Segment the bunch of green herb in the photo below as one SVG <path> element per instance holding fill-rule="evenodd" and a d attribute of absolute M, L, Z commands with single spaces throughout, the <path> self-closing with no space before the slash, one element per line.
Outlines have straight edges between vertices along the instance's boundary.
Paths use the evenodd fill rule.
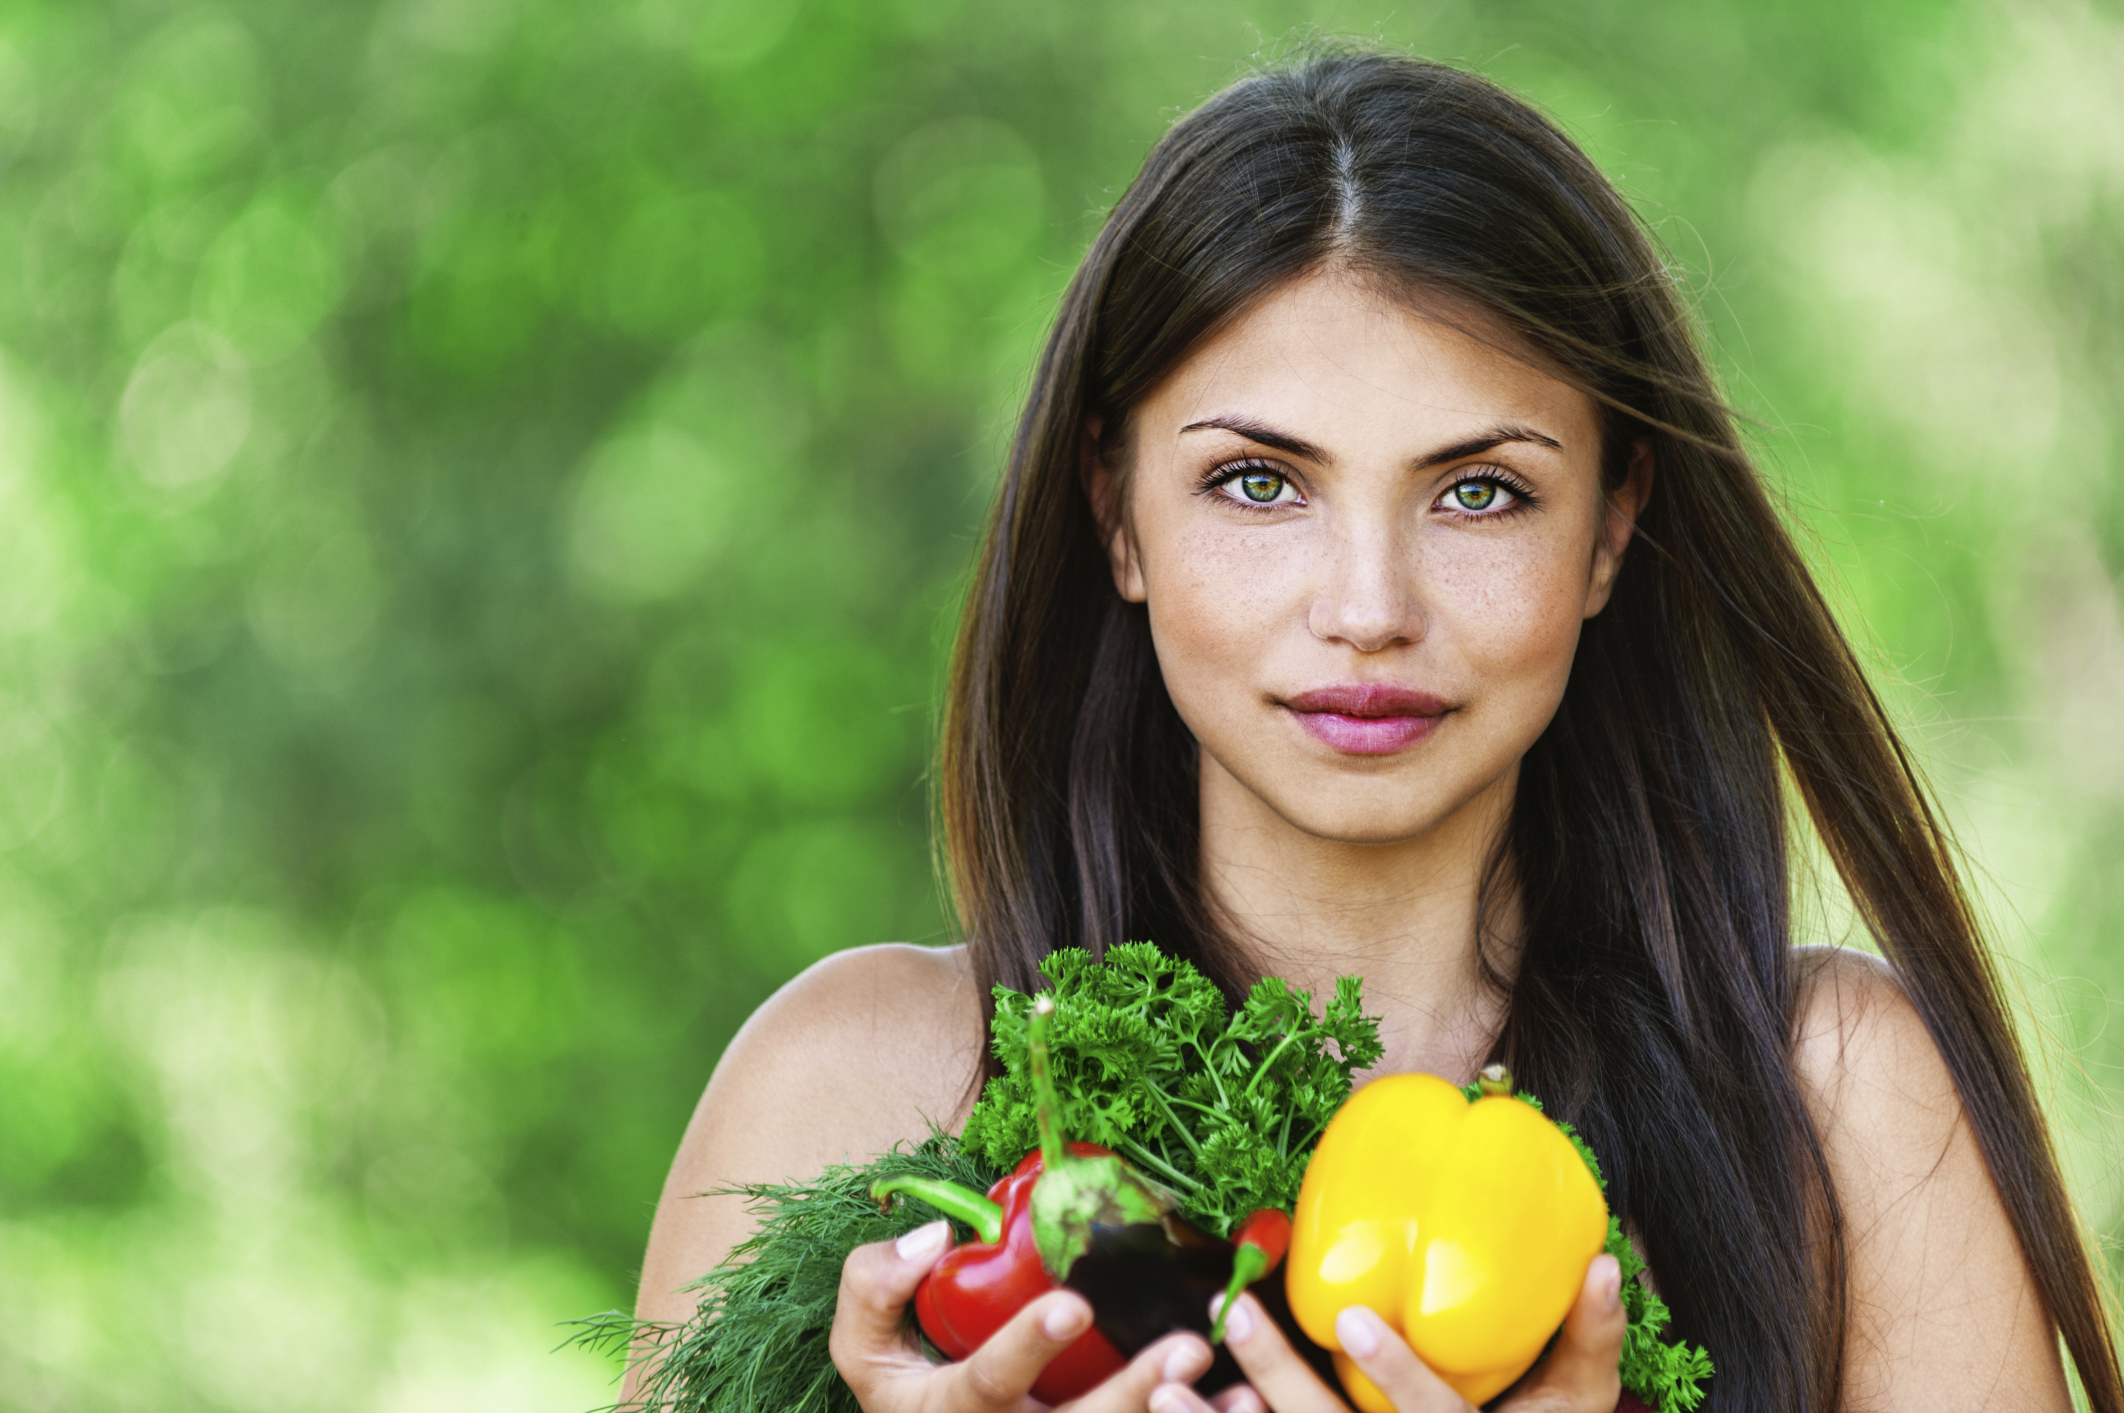
<path fill-rule="evenodd" d="M 1640 1278 L 1648 1268 L 1623 1229 L 1620 1219 L 1610 1214 L 1604 1251 L 1618 1259 L 1626 1327 L 1619 1372 L 1622 1386 L 1652 1408 L 1668 1413 L 1693 1413 L 1706 1394 L 1701 1384 L 1712 1376 L 1715 1368 L 1707 1352 L 1699 1346 L 1669 1341 L 1667 1331 L 1672 1311 Z M 1570 1123 L 1552 1120 L 1571 1142 L 1605 1194 L 1608 1184 L 1595 1152 Z M 1537 1096 L 1522 1090 L 1516 1096 L 1539 1111 L 1544 1107 Z M 1471 1102 L 1481 1094 L 1479 1083 L 1462 1089 Z"/>
<path fill-rule="evenodd" d="M 1146 943 L 1109 948 L 1103 964 L 1074 949 L 1052 953 L 1041 965 L 1057 1006 L 1049 1032 L 1063 1128 L 1073 1139 L 1106 1145 L 1175 1193 L 1188 1220 L 1221 1237 L 1256 1209 L 1294 1207 L 1308 1159 L 1323 1129 L 1351 1091 L 1353 1073 L 1379 1060 L 1378 1020 L 1361 1013 L 1359 979 L 1343 977 L 1320 1015 L 1313 1014 L 1310 995 L 1273 978 L 1258 982 L 1237 1012 L 1230 1011 L 1220 991 L 1191 965 Z M 1002 1169 L 1039 1144 L 1028 1058 L 1031 997 L 998 987 L 992 1037 L 1004 1074 L 990 1081 L 963 1129 L 962 1145 Z"/>

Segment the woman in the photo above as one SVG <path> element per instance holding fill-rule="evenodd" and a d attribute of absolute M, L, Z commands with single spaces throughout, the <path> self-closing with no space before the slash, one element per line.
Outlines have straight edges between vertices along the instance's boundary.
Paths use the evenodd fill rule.
<path fill-rule="evenodd" d="M 1662 263 L 1611 186 L 1553 125 L 1478 78 L 1402 58 L 1345 53 L 1241 82 L 1174 127 L 1113 213 L 1066 295 L 1017 438 L 958 643 L 941 774 L 950 867 L 970 942 L 958 949 L 871 948 L 834 957 L 784 988 L 735 1039 L 706 1092 L 666 1187 L 641 1287 L 644 1316 L 688 1314 L 680 1286 L 713 1265 L 747 1230 L 736 1200 L 690 1194 L 811 1173 L 963 1118 L 981 1074 L 987 988 L 1029 988 L 1047 950 L 1151 937 L 1235 989 L 1266 973 L 1318 991 L 1352 971 L 1385 1017 L 1382 1073 L 1420 1069 L 1461 1081 L 1498 1058 L 1590 1138 L 1682 1335 L 1710 1349 L 1716 1409 L 2069 1407 L 2059 1335 L 2095 1408 L 2124 1413 L 2124 1393 L 2094 1278 L 1947 842 L 1896 738 L 1746 460 Z M 850 1257 L 833 1341 L 837 1367 L 873 1413 L 1025 1407 L 1033 1376 L 1091 1317 L 1073 1292 L 1044 1296 L 965 1364 L 932 1369 L 902 1342 L 903 1306 L 947 1239 L 941 1225 Z M 1617 1405 L 1616 1268 L 1599 1257 L 1554 1349 L 1501 1406 L 1604 1411 Z M 1888 962 L 1792 947 L 1787 809 L 1797 798 Z M 1231 1343 L 1248 1385 L 1216 1394 L 1216 1407 L 1306 1413 L 1344 1407 L 1242 1298 Z M 1079 1405 L 1088 1413 L 1199 1410 L 1207 1347 L 1182 1334 L 1155 1345 Z M 1346 1348 L 1404 1412 L 1464 1407 L 1373 1314 L 1352 1308 L 1337 1325 Z"/>

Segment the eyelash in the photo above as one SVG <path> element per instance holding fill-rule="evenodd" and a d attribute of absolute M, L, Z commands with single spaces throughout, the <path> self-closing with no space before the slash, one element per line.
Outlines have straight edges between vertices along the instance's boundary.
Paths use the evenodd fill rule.
<path fill-rule="evenodd" d="M 1538 507 L 1539 499 L 1533 490 L 1517 477 L 1499 468 L 1489 468 L 1481 474 L 1461 476 L 1442 490 L 1433 507 L 1444 505 L 1453 492 L 1463 485 L 1484 484 L 1501 489 L 1513 497 L 1512 503 L 1500 510 L 1476 512 L 1450 506 L 1448 511 L 1472 520 L 1500 519 Z"/>
<path fill-rule="evenodd" d="M 1288 485 L 1294 484 L 1288 474 L 1273 464 L 1254 457 L 1219 463 L 1204 474 L 1198 484 L 1198 493 L 1214 496 L 1228 504 L 1247 512 L 1262 513 L 1288 508 L 1288 502 L 1257 503 L 1232 495 L 1222 494 L 1224 488 L 1244 475 L 1257 472 L 1274 476 Z M 1521 479 L 1499 468 L 1491 468 L 1478 475 L 1461 476 L 1443 489 L 1432 506 L 1439 509 L 1458 486 L 1472 484 L 1489 484 L 1512 495 L 1512 504 L 1501 510 L 1478 512 L 1456 509 L 1448 511 L 1471 520 L 1504 518 L 1537 506 L 1540 498 Z"/>
<path fill-rule="evenodd" d="M 1256 503 L 1239 496 L 1221 494 L 1223 488 L 1246 475 L 1257 472 L 1273 476 L 1289 485 L 1295 485 L 1287 473 L 1271 463 L 1255 458 L 1244 458 L 1217 464 L 1205 473 L 1198 483 L 1198 493 L 1214 497 L 1243 510 L 1256 513 L 1268 512 L 1290 507 L 1285 503 Z"/>

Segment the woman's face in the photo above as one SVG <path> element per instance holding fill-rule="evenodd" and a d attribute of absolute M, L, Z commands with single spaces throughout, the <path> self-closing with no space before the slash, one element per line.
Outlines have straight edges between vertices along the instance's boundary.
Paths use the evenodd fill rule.
<path fill-rule="evenodd" d="M 1115 477 L 1094 466 L 1090 486 L 1109 523 L 1117 587 L 1146 605 L 1167 689 L 1203 751 L 1205 801 L 1234 792 L 1315 838 L 1383 844 L 1419 837 L 1489 790 L 1511 790 L 1516 763 L 1549 722 L 1564 690 L 1583 620 L 1603 607 L 1651 469 L 1641 453 L 1624 488 L 1607 498 L 1600 483 L 1600 424 L 1593 401 L 1533 364 L 1418 313 L 1347 276 L 1326 273 L 1286 286 L 1193 355 L 1131 413 L 1124 516 L 1114 516 Z"/>

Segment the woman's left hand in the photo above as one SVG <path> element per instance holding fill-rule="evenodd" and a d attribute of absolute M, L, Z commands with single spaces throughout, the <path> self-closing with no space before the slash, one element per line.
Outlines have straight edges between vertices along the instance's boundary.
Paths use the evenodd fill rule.
<path fill-rule="evenodd" d="M 1620 1300 L 1620 1269 L 1612 1256 L 1595 1257 L 1554 1347 L 1497 1407 L 1499 1413 L 1614 1413 L 1620 1396 L 1619 1360 L 1626 1323 Z M 1154 1413 L 1348 1413 L 1348 1406 L 1290 1346 L 1278 1328 L 1252 1296 L 1241 1295 L 1226 1325 L 1226 1341 L 1249 1384 L 1218 1395 L 1215 1405 L 1177 1384 L 1162 1387 L 1150 1402 Z M 1401 1413 L 1474 1413 L 1472 1406 L 1433 1373 L 1394 1330 L 1372 1311 L 1356 1305 L 1341 1312 L 1335 1329 L 1343 1349 Z"/>

